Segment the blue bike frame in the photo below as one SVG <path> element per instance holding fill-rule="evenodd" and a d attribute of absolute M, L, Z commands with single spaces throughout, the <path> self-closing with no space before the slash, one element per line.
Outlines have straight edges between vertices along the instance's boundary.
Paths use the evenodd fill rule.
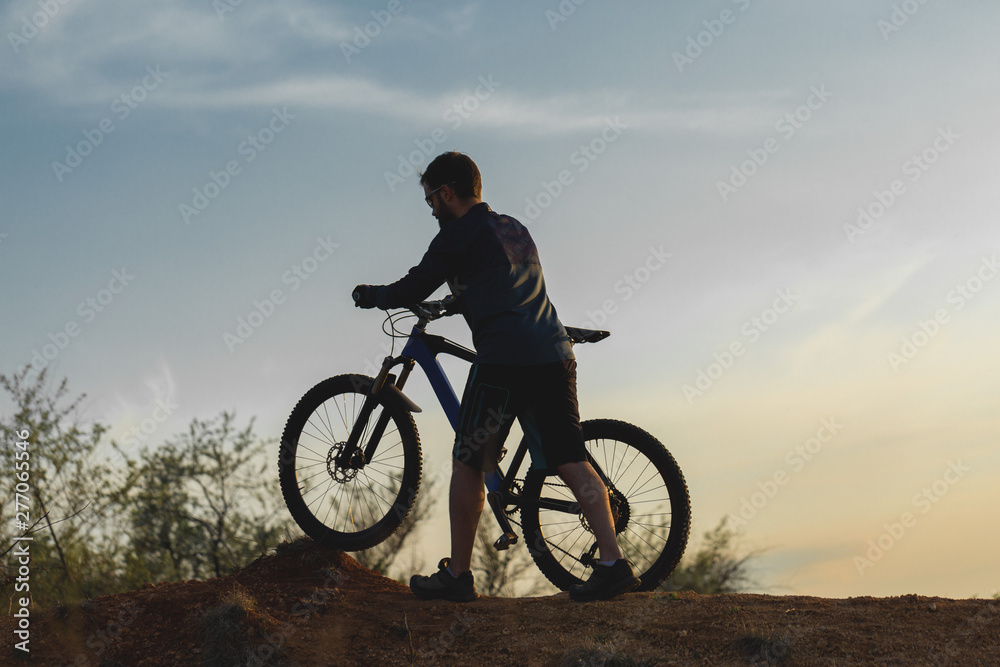
<path fill-rule="evenodd" d="M 460 402 L 436 356 L 444 352 L 473 363 L 475 359 L 475 352 L 441 337 L 428 334 L 416 324 L 411 331 L 408 340 L 399 357 L 412 359 L 423 369 L 453 429 L 457 431 L 460 406 Z"/>
<path fill-rule="evenodd" d="M 427 334 L 419 322 L 411 330 L 407 343 L 402 350 L 401 355 L 391 362 L 390 366 L 400 363 L 406 363 L 407 359 L 414 361 L 423 369 L 453 429 L 457 432 L 460 407 L 460 401 L 437 358 L 438 354 L 449 354 L 474 364 L 476 352 L 439 336 Z M 492 492 L 497 492 L 504 480 L 503 475 L 499 471 L 486 474 L 486 488 Z"/>

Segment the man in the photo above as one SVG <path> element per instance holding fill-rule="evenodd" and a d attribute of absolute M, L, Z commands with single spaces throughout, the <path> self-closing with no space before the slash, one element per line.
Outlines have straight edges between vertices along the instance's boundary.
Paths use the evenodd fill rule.
<path fill-rule="evenodd" d="M 413 575 L 410 587 L 419 598 L 470 601 L 477 597 L 470 565 L 477 527 L 484 504 L 484 472 L 492 471 L 515 416 L 525 432 L 534 436 L 529 444 L 534 467 L 555 470 L 572 490 L 598 542 L 600 560 L 588 582 L 570 589 L 570 598 L 581 601 L 606 599 L 635 588 L 639 582 L 618 547 L 606 488 L 587 460 L 576 397 L 576 364 L 568 336 L 547 296 L 537 250 L 526 228 L 515 219 L 495 213 L 481 199 L 481 175 L 475 163 L 466 155 L 451 151 L 433 159 L 419 181 L 440 228 L 420 262 L 400 280 L 387 286 L 357 285 L 358 307 L 400 308 L 425 299 L 447 281 L 471 329 L 477 354 L 462 398 L 450 487 L 451 557 L 442 560 L 439 571 L 430 576 Z"/>

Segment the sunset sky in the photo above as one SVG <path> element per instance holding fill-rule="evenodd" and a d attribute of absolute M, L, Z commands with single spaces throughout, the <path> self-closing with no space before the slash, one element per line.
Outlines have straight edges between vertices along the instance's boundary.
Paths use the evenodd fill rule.
<path fill-rule="evenodd" d="M 760 591 L 777 594 L 987 596 L 999 590 L 1000 410 L 1000 249 L 998 4 L 908 0 L 811 3 L 716 0 L 709 2 L 325 2 L 33 0 L 0 3 L 0 193 L 1 373 L 11 374 L 35 358 L 88 397 L 84 418 L 102 421 L 136 451 L 183 430 L 192 419 L 232 409 L 274 439 L 301 393 L 326 376 L 361 371 L 384 355 L 380 313 L 354 309 L 349 294 L 355 283 L 391 283 L 417 262 L 437 229 L 414 174 L 441 151 L 460 150 L 476 159 L 483 176 L 485 202 L 527 224 L 539 249 L 551 298 L 565 324 L 607 328 L 611 339 L 577 349 L 582 417 L 621 418 L 649 429 L 675 454 L 691 489 L 695 538 L 728 514 L 754 549 Z M 425 380 L 414 379 L 407 392 L 426 409 L 417 418 L 429 471 L 446 467 L 451 436 Z M 423 538 L 424 563 L 435 563 L 448 528 L 443 516 Z M 469 331 L 457 320 L 434 325 L 435 331 L 469 344 Z M 127 440 L 132 428 L 156 414 L 156 432 Z M 453 384 L 462 385 L 465 368 L 449 363 Z"/>

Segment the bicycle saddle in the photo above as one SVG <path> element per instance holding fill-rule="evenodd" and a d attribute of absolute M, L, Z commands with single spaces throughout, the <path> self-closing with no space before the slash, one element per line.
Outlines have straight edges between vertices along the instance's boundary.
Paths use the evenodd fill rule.
<path fill-rule="evenodd" d="M 571 343 L 575 344 L 584 343 L 595 343 L 610 336 L 610 332 L 602 330 L 592 330 L 566 326 L 565 329 L 570 339 Z"/>

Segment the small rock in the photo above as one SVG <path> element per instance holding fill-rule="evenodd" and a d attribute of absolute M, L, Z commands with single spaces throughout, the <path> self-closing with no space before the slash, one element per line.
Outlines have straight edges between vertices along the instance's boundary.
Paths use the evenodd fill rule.
<path fill-rule="evenodd" d="M 686 637 L 688 633 L 688 631 L 686 630 L 681 630 L 676 634 L 681 637 Z"/>
<path fill-rule="evenodd" d="M 937 610 L 937 606 L 936 603 L 931 603 L 928 607 L 930 611 L 935 611 Z"/>

